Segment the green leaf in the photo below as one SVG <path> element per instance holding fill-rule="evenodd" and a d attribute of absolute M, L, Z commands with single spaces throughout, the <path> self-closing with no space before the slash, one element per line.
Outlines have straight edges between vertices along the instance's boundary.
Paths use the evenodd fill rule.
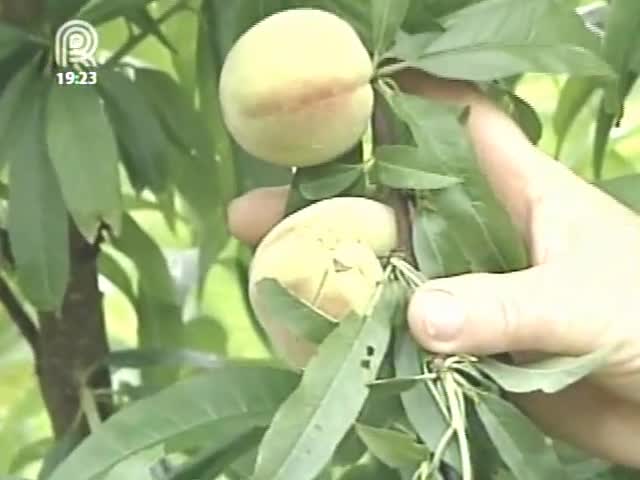
<path fill-rule="evenodd" d="M 542 136 L 543 130 L 543 126 L 542 122 L 534 108 L 522 98 L 506 89 L 505 93 L 507 101 L 506 108 L 506 112 L 515 120 L 532 144 L 537 145 Z"/>
<path fill-rule="evenodd" d="M 145 6 L 153 0 L 99 0 L 90 3 L 88 7 L 82 10 L 80 17 L 92 24 L 97 25 L 117 18 Z"/>
<path fill-rule="evenodd" d="M 53 440 L 50 436 L 46 438 L 42 438 L 23 446 L 16 454 L 13 459 L 9 468 L 9 473 L 16 473 L 21 471 L 33 463 L 40 461 L 44 458 L 53 444 Z"/>
<path fill-rule="evenodd" d="M 409 8 L 410 0 L 371 0 L 371 18 L 372 24 L 373 50 L 376 55 L 382 55 L 395 36 L 403 22 Z"/>
<path fill-rule="evenodd" d="M 343 192 L 353 185 L 363 174 L 362 166 L 337 162 L 332 162 L 327 164 L 318 166 L 299 169 L 296 173 L 297 184 L 300 192 L 304 197 L 310 200 L 316 200 L 328 198 L 335 196 Z"/>
<path fill-rule="evenodd" d="M 416 442 L 415 438 L 408 434 L 388 429 L 372 427 L 362 424 L 356 424 L 356 431 L 371 453 L 384 463 L 392 468 L 415 467 L 420 463 L 429 459 L 431 453 L 427 447 Z"/>
<path fill-rule="evenodd" d="M 264 428 L 257 428 L 245 433 L 230 441 L 221 449 L 219 444 L 211 448 L 206 448 L 192 460 L 182 465 L 172 473 L 167 476 L 166 480 L 191 480 L 201 478 L 217 478 L 232 463 L 241 456 L 258 445 L 264 433 Z"/>
<path fill-rule="evenodd" d="M 447 221 L 447 227 L 459 245 L 475 271 L 506 271 L 525 267 L 528 262 L 524 245 L 508 214 L 498 201 L 479 168 L 466 133 L 459 121 L 460 109 L 434 102 L 421 97 L 397 93 L 389 98 L 394 111 L 409 127 L 425 162 L 425 168 L 439 174 L 462 179 L 463 183 L 441 190 L 424 192 L 424 200 Z"/>
<path fill-rule="evenodd" d="M 414 252 L 420 271 L 429 279 L 452 275 L 456 275 L 468 272 L 471 268 L 470 264 L 460 246 L 447 226 L 447 222 L 439 212 L 419 207 L 412 226 L 412 241 L 414 248 Z"/>
<path fill-rule="evenodd" d="M 424 377 L 419 375 L 411 377 L 392 377 L 379 379 L 369 384 L 369 388 L 371 392 L 372 397 L 381 397 L 399 395 L 414 388 L 420 383 L 424 381 Z"/>
<path fill-rule="evenodd" d="M 611 131 L 613 129 L 615 122 L 615 115 L 607 112 L 605 105 L 603 100 L 598 111 L 596 118 L 595 134 L 593 148 L 593 177 L 597 180 L 601 179 L 604 166 L 605 157 Z"/>
<path fill-rule="evenodd" d="M 128 256 L 134 263 L 138 271 L 140 282 L 140 288 L 148 288 L 149 292 L 153 297 L 177 305 L 177 296 L 174 283 L 169 271 L 166 259 L 159 246 L 138 224 L 130 215 L 125 215 L 123 218 L 121 234 L 113 239 L 113 245 Z"/>
<path fill-rule="evenodd" d="M 28 33 L 14 26 L 4 23 L 0 19 L 0 62 L 15 52 L 22 46 L 28 43 L 31 37 Z"/>
<path fill-rule="evenodd" d="M 243 24 L 247 20 L 242 9 L 243 5 L 254 15 L 257 10 L 254 2 L 252 8 L 244 3 L 231 3 L 219 2 L 203 2 L 201 12 L 202 19 L 198 23 L 197 60 L 197 83 L 200 102 L 200 110 L 210 143 L 210 149 L 216 153 L 220 168 L 217 180 L 217 185 L 220 191 L 220 197 L 224 205 L 238 195 L 240 176 L 236 175 L 236 148 L 224 124 L 218 89 L 218 82 L 223 61 L 228 50 L 241 33 L 253 24 Z"/>
<path fill-rule="evenodd" d="M 386 288 L 386 284 L 371 316 L 344 320 L 326 339 L 319 347 L 317 355 L 311 359 L 305 370 L 301 384 L 279 409 L 261 444 L 253 480 L 312 480 L 319 474 L 330 459 L 336 447 L 357 417 L 368 395 L 367 383 L 374 379 L 388 347 L 392 319 L 398 304 L 397 290 Z"/>
<path fill-rule="evenodd" d="M 35 79 L 23 90 L 24 96 L 9 128 L 5 133 L 12 142 L 3 146 L 3 152 L 10 161 L 8 229 L 13 254 L 16 262 L 18 282 L 30 302 L 40 309 L 49 311 L 57 309 L 62 303 L 69 277 L 68 234 L 68 217 L 56 176 L 46 152 L 45 137 L 45 104 L 49 84 Z"/>
<path fill-rule="evenodd" d="M 299 338 L 304 338 L 316 344 L 320 343 L 336 328 L 337 324 L 311 305 L 299 299 L 293 295 L 276 280 L 271 278 L 265 278 L 257 283 L 255 287 L 262 307 L 268 312 L 268 316 L 282 325 Z"/>
<path fill-rule="evenodd" d="M 419 383 L 411 389 L 401 394 L 401 399 L 409 421 L 425 445 L 432 451 L 436 450 L 441 439 L 449 427 L 448 422 L 443 415 L 430 391 L 424 383 Z M 402 377 L 412 377 L 422 374 L 418 347 L 410 335 L 405 329 L 397 332 L 394 348 L 394 363 L 396 375 Z M 444 459 L 458 471 L 460 471 L 461 459 L 459 449 L 452 444 L 445 451 Z"/>
<path fill-rule="evenodd" d="M 108 472 L 106 476 L 99 479 L 101 480 L 140 480 L 153 480 L 153 473 L 152 469 L 155 464 L 162 459 L 163 455 L 162 447 L 154 447 L 156 448 L 147 449 L 134 455 L 129 457 L 117 465 Z"/>
<path fill-rule="evenodd" d="M 107 366 L 114 370 L 129 368 L 141 369 L 149 367 L 169 365 L 172 366 L 184 366 L 199 369 L 206 369 L 219 368 L 224 362 L 210 355 L 195 351 L 186 350 L 166 349 L 130 349 L 128 350 L 119 350 L 111 352 L 95 368 L 102 366 Z"/>
<path fill-rule="evenodd" d="M 597 40 L 587 29 L 580 17 L 571 9 L 553 0 L 542 0 L 534 2 L 524 2 L 508 0 L 494 1 L 490 0 L 472 6 L 450 17 L 447 31 L 427 47 L 420 59 L 416 61 L 409 61 L 409 65 L 442 77 L 481 81 L 493 80 L 527 72 L 554 73 L 565 73 L 576 75 L 613 76 L 613 72 L 606 62 L 596 54 Z"/>
<path fill-rule="evenodd" d="M 491 358 L 484 358 L 477 365 L 480 369 L 496 381 L 501 387 L 510 392 L 523 393 L 538 391 L 551 394 L 557 392 L 582 379 L 602 366 L 612 351 L 609 349 L 602 349 L 590 354 L 578 357 L 553 357 L 529 364 L 521 365 L 511 365 L 503 363 Z"/>
<path fill-rule="evenodd" d="M 104 68 L 99 71 L 99 87 L 102 95 L 105 100 L 106 110 L 122 150 L 123 160 L 133 186 L 138 190 L 148 187 L 155 193 L 163 193 L 167 187 L 169 166 L 167 156 L 167 140 L 157 116 L 149 103 L 143 90 L 122 73 Z"/>
<path fill-rule="evenodd" d="M 119 157 L 115 137 L 102 107 L 100 98 L 96 90 L 90 86 L 66 86 L 54 85 L 49 95 L 47 125 L 47 138 L 50 156 L 60 184 L 65 202 L 79 230 L 90 242 L 94 240 L 103 221 L 111 225 L 116 232 L 120 229 L 122 206 L 118 168 Z"/>
<path fill-rule="evenodd" d="M 47 0 L 46 5 L 46 15 L 48 19 L 52 20 L 54 27 L 65 22 L 67 20 L 75 16 L 90 0 Z"/>
<path fill-rule="evenodd" d="M 295 386 L 298 377 L 293 373 L 273 368 L 230 363 L 212 372 L 182 381 L 159 393 L 137 402 L 113 416 L 95 431 L 55 470 L 49 480 L 92 480 L 117 464 L 141 451 L 163 443 L 192 430 L 207 425 L 211 436 L 215 438 L 217 426 L 223 427 L 226 421 L 247 417 L 249 426 L 265 426 L 276 408 Z M 132 428 L 132 425 L 144 425 L 144 428 Z"/>
<path fill-rule="evenodd" d="M 596 130 L 593 151 L 593 171 L 595 179 L 599 180 L 602 175 L 607 147 L 611 131 L 623 112 L 623 105 L 638 77 L 638 73 L 634 71 L 634 63 L 637 55 L 637 49 L 640 44 L 640 4 L 631 0 L 617 0 L 611 5 L 607 20 L 607 26 L 603 46 L 604 56 L 612 66 L 617 75 L 615 81 L 609 83 L 601 103 L 596 122 Z"/>
<path fill-rule="evenodd" d="M 140 34 L 151 35 L 154 37 L 172 53 L 176 53 L 176 49 L 164 33 L 158 21 L 152 17 L 145 6 L 144 6 L 125 14 L 127 20 L 136 25 L 140 31 Z"/>
<path fill-rule="evenodd" d="M 584 78 L 569 78 L 563 86 L 553 118 L 553 125 L 557 140 L 555 157 L 559 158 L 568 133 L 580 112 L 594 92 L 598 85 L 596 79 L 589 77 Z"/>
<path fill-rule="evenodd" d="M 43 460 L 42 466 L 37 476 L 37 480 L 48 480 L 52 473 L 57 467 L 57 466 L 64 461 L 77 446 L 83 438 L 82 437 L 78 430 L 73 430 L 64 434 L 60 439 L 56 440 L 55 444 L 49 451 Z"/>
<path fill-rule="evenodd" d="M 430 190 L 443 189 L 459 183 L 462 179 L 430 172 L 426 162 L 418 148 L 404 145 L 386 145 L 377 148 L 375 152 L 376 164 L 376 171 L 380 182 L 392 188 L 424 190 Z"/>
<path fill-rule="evenodd" d="M 534 426 L 532 422 L 515 407 L 501 398 L 491 395 L 483 395 L 475 406 L 486 430 L 506 464 L 518 480 L 547 480 L 551 478 L 561 480 L 568 478 L 551 445 L 543 434 Z"/>
<path fill-rule="evenodd" d="M 144 91 L 169 137 L 178 145 L 186 151 L 197 149 L 199 154 L 205 156 L 210 154 L 210 148 L 207 142 L 205 129 L 200 118 L 188 96 L 172 78 L 165 72 L 148 68 L 141 68 L 136 70 L 136 85 Z"/>
<path fill-rule="evenodd" d="M 131 258 L 136 266 L 139 276 L 138 294 L 135 305 L 138 321 L 138 343 L 141 348 L 178 348 L 182 346 L 183 326 L 180 304 L 173 279 L 170 274 L 165 256 L 156 243 L 129 215 L 124 215 L 121 234 L 113 240 L 114 246 Z M 159 386 L 166 385 L 173 381 L 178 373 L 178 369 L 165 369 L 156 373 L 147 371 L 143 374 L 145 382 Z"/>
<path fill-rule="evenodd" d="M 353 465 L 342 473 L 337 478 L 340 480 L 365 480 L 380 479 L 389 480 L 412 479 L 411 475 L 404 475 L 401 477 L 399 472 L 388 467 L 374 457 L 372 457 L 365 462 L 367 463 L 360 463 Z M 434 477 L 434 480 L 443 480 L 438 477 Z"/>
<path fill-rule="evenodd" d="M 402 31 L 398 31 L 396 35 L 395 42 L 391 49 L 385 53 L 383 58 L 396 59 L 403 59 L 410 62 L 418 60 L 427 47 L 440 36 L 440 32 L 426 32 L 414 34 L 408 34 Z"/>
<path fill-rule="evenodd" d="M 11 158 L 11 145 L 15 143 L 11 135 L 15 128 L 17 120 L 20 120 L 19 113 L 24 107 L 23 104 L 27 94 L 31 94 L 30 89 L 33 89 L 37 82 L 37 67 L 36 63 L 32 61 L 27 64 L 13 75 L 4 89 L 0 91 L 0 169 L 4 167 Z M 4 146 L 9 144 L 9 148 Z"/>
<path fill-rule="evenodd" d="M 617 200 L 633 210 L 640 213 L 640 174 L 623 176 L 599 182 L 596 185 Z"/>
<path fill-rule="evenodd" d="M 203 352 L 207 352 L 219 354 L 223 354 L 227 352 L 227 347 L 229 339 L 228 337 L 234 334 L 228 332 L 218 319 L 207 315 L 199 315 L 194 318 L 189 319 L 184 328 L 184 342 L 185 348 L 194 349 Z"/>
<path fill-rule="evenodd" d="M 103 250 L 100 254 L 98 261 L 99 270 L 100 274 L 107 278 L 110 282 L 124 294 L 132 305 L 135 305 L 135 300 L 136 296 L 131 279 L 126 271 L 116 259 L 109 253 Z"/>
<path fill-rule="evenodd" d="M 618 75 L 617 81 L 611 82 L 609 87 L 605 90 L 605 104 L 607 113 L 617 116 L 628 92 L 625 86 L 624 76 L 629 70 L 640 41 L 640 2 L 633 0 L 616 0 L 610 5 L 607 17 L 607 23 L 603 46 L 603 55 Z"/>

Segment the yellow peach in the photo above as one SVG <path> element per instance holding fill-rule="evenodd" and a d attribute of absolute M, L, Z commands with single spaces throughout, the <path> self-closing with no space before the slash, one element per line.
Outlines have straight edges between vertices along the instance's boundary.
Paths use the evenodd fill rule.
<path fill-rule="evenodd" d="M 331 13 L 320 10 L 303 8 L 282 11 L 264 19 L 243 34 L 228 53 L 221 74 L 219 90 L 224 120 L 231 134 L 246 151 L 263 160 L 283 166 L 309 166 L 328 162 L 353 147 L 366 130 L 373 109 L 373 92 L 370 84 L 373 68 L 369 55 L 353 28 L 345 21 Z"/>
<path fill-rule="evenodd" d="M 383 270 L 378 257 L 385 257 L 396 247 L 397 241 L 394 212 L 387 206 L 369 199 L 350 197 L 340 197 L 321 201 L 289 216 L 274 228 L 261 243 L 256 251 L 251 267 L 249 294 L 254 311 L 267 332 L 277 352 L 295 366 L 303 367 L 315 350 L 315 345 L 289 331 L 283 323 L 268 316 L 256 287 L 259 281 L 266 278 L 273 278 L 308 306 L 317 310 L 335 322 L 341 321 L 351 313 L 363 314 L 369 306 L 376 289 L 383 277 Z"/>

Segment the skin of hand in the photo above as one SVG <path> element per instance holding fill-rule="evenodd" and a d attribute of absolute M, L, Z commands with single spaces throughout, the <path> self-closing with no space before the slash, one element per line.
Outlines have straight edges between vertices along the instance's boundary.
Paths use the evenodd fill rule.
<path fill-rule="evenodd" d="M 513 397 L 533 420 L 548 433 L 616 463 L 640 468 L 640 217 L 574 174 L 564 166 L 533 146 L 511 119 L 468 84 L 437 79 L 414 71 L 405 71 L 396 78 L 401 88 L 408 93 L 471 106 L 467 126 L 480 166 L 528 245 L 533 267 L 521 271 L 503 274 L 475 273 L 430 281 L 414 295 L 408 310 L 409 325 L 417 341 L 430 351 L 445 353 L 491 354 L 509 352 L 518 360 L 529 359 L 547 354 L 582 355 L 604 348 L 612 349 L 606 365 L 588 378 L 556 394 L 526 394 Z M 267 188 L 251 192 L 233 201 L 228 212 L 230 230 L 238 239 L 254 245 L 284 216 L 287 188 Z"/>

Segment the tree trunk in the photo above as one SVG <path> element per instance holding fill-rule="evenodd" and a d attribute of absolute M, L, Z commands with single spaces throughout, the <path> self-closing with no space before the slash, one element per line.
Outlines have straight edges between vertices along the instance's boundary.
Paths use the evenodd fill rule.
<path fill-rule="evenodd" d="M 0 0 L 0 18 L 10 23 L 21 25 L 28 25 L 34 23 L 40 19 L 44 9 L 42 0 Z"/>
<path fill-rule="evenodd" d="M 81 380 L 88 370 L 102 360 L 109 351 L 102 304 L 102 295 L 98 288 L 97 258 L 100 248 L 87 242 L 70 220 L 70 280 L 61 311 L 55 312 L 39 313 L 40 334 L 39 338 L 37 368 L 41 389 L 56 438 L 60 438 L 72 428 L 82 435 L 88 433 L 86 422 L 80 415 L 80 394 Z M 89 387 L 110 390 L 111 384 L 108 369 L 102 368 L 93 375 Z M 105 417 L 109 412 L 109 405 L 102 404 L 101 412 Z"/>

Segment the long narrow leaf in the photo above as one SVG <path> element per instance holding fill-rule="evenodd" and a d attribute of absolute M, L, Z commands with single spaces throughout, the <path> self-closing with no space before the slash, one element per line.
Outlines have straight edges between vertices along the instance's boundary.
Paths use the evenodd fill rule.
<path fill-rule="evenodd" d="M 395 289 L 384 288 L 382 296 L 370 318 L 357 318 L 345 320 L 336 330 L 329 335 L 307 367 L 300 385 L 281 407 L 275 417 L 261 444 L 253 480 L 312 480 L 319 474 L 330 459 L 336 446 L 356 419 L 368 395 L 367 383 L 374 379 L 387 349 L 390 337 L 391 323 L 399 299 Z"/>
<path fill-rule="evenodd" d="M 207 425 L 211 436 L 215 435 L 217 425 L 223 426 L 226 421 L 246 417 L 249 425 L 257 426 L 266 424 L 279 404 L 294 387 L 298 377 L 290 372 L 271 368 L 230 363 L 215 371 L 180 382 L 157 394 L 140 401 L 118 413 L 106 422 L 80 445 L 54 472 L 49 480 L 91 480 L 120 462 L 148 448 L 162 444 L 193 429 Z"/>

